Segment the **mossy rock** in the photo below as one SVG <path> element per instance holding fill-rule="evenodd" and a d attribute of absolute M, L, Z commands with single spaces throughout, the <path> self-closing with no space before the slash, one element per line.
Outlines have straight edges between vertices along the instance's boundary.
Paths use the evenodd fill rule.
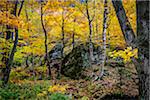
<path fill-rule="evenodd" d="M 57 43 L 52 49 L 52 51 L 51 49 L 48 53 L 51 60 L 58 59 L 62 58 L 61 57 L 62 44 L 61 43 Z"/>
<path fill-rule="evenodd" d="M 83 76 L 84 76 L 82 73 L 85 69 L 86 68 L 91 66 L 90 59 L 89 51 L 88 46 L 89 48 L 89 43 L 85 43 L 87 44 L 81 44 L 77 46 L 67 55 L 65 57 L 63 60 L 63 64 L 61 69 L 61 73 L 64 75 L 73 79 L 78 79 L 82 77 Z M 93 46 L 94 52 L 96 52 L 96 46 Z"/>

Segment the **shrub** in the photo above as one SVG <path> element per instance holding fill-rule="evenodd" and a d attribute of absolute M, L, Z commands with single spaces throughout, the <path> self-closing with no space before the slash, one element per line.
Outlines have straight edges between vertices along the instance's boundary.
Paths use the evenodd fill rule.
<path fill-rule="evenodd" d="M 44 84 L 39 83 L 33 84 L 35 83 L 30 82 L 32 83 L 26 83 L 26 81 L 22 81 L 25 83 L 21 84 L 23 83 L 12 84 L 8 84 L 6 87 L 0 88 L 0 100 L 9 100 L 20 99 L 24 99 L 26 100 L 31 99 L 35 100 L 33 99 L 37 98 L 37 94 L 38 94 L 47 89 L 49 85 L 48 84 L 50 83 L 46 82 L 42 83 Z"/>
<path fill-rule="evenodd" d="M 55 93 L 51 95 L 49 99 L 52 100 L 70 100 L 72 99 L 68 99 L 70 98 L 66 95 L 59 93 Z"/>

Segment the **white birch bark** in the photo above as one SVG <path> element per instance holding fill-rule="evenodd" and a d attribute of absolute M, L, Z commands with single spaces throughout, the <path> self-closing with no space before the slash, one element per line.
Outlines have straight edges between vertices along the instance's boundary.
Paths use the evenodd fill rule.
<path fill-rule="evenodd" d="M 105 0 L 104 3 L 104 14 L 103 23 L 103 27 L 102 40 L 103 40 L 102 47 L 102 53 L 103 51 L 102 56 L 102 62 L 100 68 L 101 66 L 100 70 L 100 73 L 99 78 L 101 78 L 102 77 L 104 73 L 104 69 L 106 57 L 106 39 L 107 25 L 108 11 L 108 5 L 107 0 Z"/>

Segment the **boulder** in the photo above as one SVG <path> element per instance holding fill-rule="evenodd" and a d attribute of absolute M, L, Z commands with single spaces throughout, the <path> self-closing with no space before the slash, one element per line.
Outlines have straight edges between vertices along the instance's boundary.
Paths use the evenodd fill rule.
<path fill-rule="evenodd" d="M 85 43 L 87 44 L 81 44 L 77 46 L 69 53 L 67 53 L 69 54 L 64 57 L 66 58 L 64 58 L 62 63 L 63 63 L 61 70 L 61 73 L 64 75 L 69 77 L 73 79 L 78 79 L 82 77 L 83 76 L 82 73 L 85 69 L 86 68 L 91 66 L 90 60 L 89 49 L 88 50 L 89 43 Z M 95 47 L 97 46 L 93 45 L 94 57 L 96 54 L 96 57 L 98 52 L 99 54 L 99 48 L 101 47 Z"/>
<path fill-rule="evenodd" d="M 56 44 L 52 49 L 52 50 L 48 52 L 50 60 L 60 59 L 61 57 L 62 44 L 60 43 Z"/>

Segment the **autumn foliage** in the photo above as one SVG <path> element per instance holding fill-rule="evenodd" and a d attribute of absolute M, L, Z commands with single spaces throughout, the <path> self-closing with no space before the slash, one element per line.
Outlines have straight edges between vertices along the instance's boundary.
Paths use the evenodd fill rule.
<path fill-rule="evenodd" d="M 0 99 L 35 99 L 40 100 L 42 97 L 42 100 L 72 100 L 76 99 L 83 100 L 98 100 L 104 98 L 105 96 L 113 94 L 121 96 L 138 97 L 138 85 L 137 72 L 135 67 L 133 64 L 133 59 L 138 59 L 138 49 L 127 45 L 124 37 L 114 8 L 112 2 L 108 0 L 107 3 L 108 15 L 106 33 L 106 58 L 104 62 L 104 72 L 103 76 L 99 78 L 100 71 L 101 65 L 97 61 L 96 64 L 92 62 L 90 67 L 86 68 L 82 73 L 86 76 L 82 79 L 75 80 L 70 78 L 63 75 L 58 79 L 55 77 L 57 73 L 61 72 L 61 66 L 65 66 L 62 62 L 58 64 L 56 63 L 62 61 L 65 56 L 71 52 L 77 46 L 91 42 L 95 45 L 96 47 L 100 47 L 99 51 L 101 52 L 103 47 L 103 35 L 102 37 L 104 23 L 103 23 L 105 7 L 104 0 L 82 0 L 0 0 L 0 79 L 3 79 L 4 73 L 3 73 L 7 68 L 7 63 L 10 59 L 10 55 L 15 43 L 16 29 L 18 30 L 18 34 L 17 45 L 12 62 L 11 62 L 9 79 L 8 83 L 8 87 L 4 87 L 0 88 Z M 123 6 L 132 28 L 135 33 L 136 31 L 136 4 L 135 0 L 122 0 Z M 57 44 L 61 44 L 62 47 L 61 52 L 61 57 L 58 61 L 51 58 L 49 53 Z M 48 77 L 48 65 L 51 65 L 51 77 Z M 19 12 L 19 8 L 22 8 L 19 16 L 14 14 Z M 14 10 L 16 2 L 17 8 L 16 12 Z M 90 26 L 91 28 L 91 41 L 90 40 Z M 24 1 L 23 5 L 21 7 L 22 1 Z M 1 81 L 0 86 L 4 83 Z M 46 60 L 50 62 L 46 64 Z M 89 26 L 89 21 L 92 23 Z M 53 62 L 57 64 L 52 65 Z M 47 53 L 48 57 L 45 57 Z M 101 56 L 99 53 L 98 57 Z"/>

